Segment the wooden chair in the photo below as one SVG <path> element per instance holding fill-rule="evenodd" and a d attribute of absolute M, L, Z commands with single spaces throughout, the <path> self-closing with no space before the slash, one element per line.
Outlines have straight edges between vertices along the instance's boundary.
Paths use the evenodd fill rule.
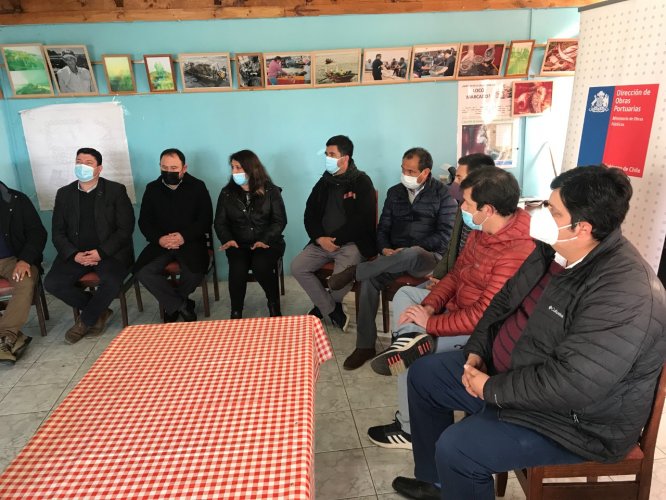
<path fill-rule="evenodd" d="M 638 442 L 622 461 L 615 463 L 586 462 L 570 465 L 558 465 L 535 467 L 514 471 L 525 493 L 528 500 L 548 499 L 569 500 L 577 499 L 594 500 L 649 500 L 656 441 L 666 394 L 666 364 L 662 369 L 648 420 L 639 438 Z M 508 478 L 508 472 L 497 473 L 496 496 L 504 497 Z M 608 482 L 598 482 L 598 476 L 617 476 L 620 475 L 633 475 L 634 479 Z M 582 477 L 587 478 L 587 482 L 542 482 L 547 478 L 573 478 Z"/>
<path fill-rule="evenodd" d="M 138 310 L 143 313 L 143 305 L 140 290 L 139 282 L 133 274 L 129 274 L 126 278 L 121 288 L 117 298 L 119 299 L 123 327 L 129 326 L 128 317 L 128 313 L 126 295 L 129 290 L 133 288 L 135 292 Z M 100 278 L 96 272 L 89 272 L 81 277 L 76 285 L 86 290 L 94 291 L 100 284 Z M 80 312 L 77 308 L 73 308 L 75 321 L 79 319 Z"/>
<path fill-rule="evenodd" d="M 40 272 L 34 288 L 32 301 L 32 305 L 35 306 L 40 332 L 42 336 L 46 336 L 47 333 L 45 321 L 49 319 L 49 314 L 44 289 L 42 282 L 42 272 Z M 0 279 L 0 309 L 4 310 L 6 307 L 13 294 L 13 287 L 10 280 Z"/>
<path fill-rule="evenodd" d="M 206 242 L 209 258 L 209 265 L 200 284 L 198 286 L 202 288 L 202 295 L 204 311 L 204 317 L 210 317 L 210 306 L 208 284 L 208 275 L 213 274 L 213 285 L 215 301 L 219 301 L 219 286 L 214 245 L 211 228 L 210 232 L 206 233 Z M 180 275 L 181 269 L 179 262 L 174 260 L 165 266 L 164 272 L 168 279 L 174 287 L 178 285 L 178 276 Z M 160 318 L 164 320 L 164 309 L 160 304 L 159 308 L 160 314 Z"/>

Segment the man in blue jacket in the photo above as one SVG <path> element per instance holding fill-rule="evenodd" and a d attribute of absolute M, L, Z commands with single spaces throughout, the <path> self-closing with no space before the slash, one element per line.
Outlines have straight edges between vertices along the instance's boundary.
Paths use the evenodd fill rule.
<path fill-rule="evenodd" d="M 403 154 L 401 182 L 389 189 L 377 230 L 378 248 L 381 254 L 377 259 L 350 267 L 339 273 L 332 275 L 329 281 L 330 288 L 334 290 L 342 288 L 355 280 L 360 282 L 360 294 L 356 350 L 344 361 L 343 368 L 350 370 L 357 369 L 376 355 L 375 344 L 377 334 L 375 322 L 381 290 L 394 279 L 406 272 L 418 278 L 430 274 L 447 249 L 457 210 L 457 204 L 443 184 L 431 176 L 432 158 L 427 150 L 418 147 L 410 149 Z"/>

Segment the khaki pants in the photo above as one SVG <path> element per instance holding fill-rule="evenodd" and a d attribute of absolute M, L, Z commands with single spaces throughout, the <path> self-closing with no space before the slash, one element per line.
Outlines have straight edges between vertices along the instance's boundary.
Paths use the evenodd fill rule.
<path fill-rule="evenodd" d="M 17 333 L 27 320 L 33 297 L 33 293 L 38 276 L 38 269 L 33 265 L 30 269 L 30 278 L 26 274 L 23 279 L 18 282 L 14 281 L 12 274 L 17 262 L 16 257 L 0 258 L 0 277 L 6 279 L 13 287 L 13 291 L 3 315 L 0 319 L 0 337 L 7 337 L 7 341 L 14 342 L 17 337 Z"/>

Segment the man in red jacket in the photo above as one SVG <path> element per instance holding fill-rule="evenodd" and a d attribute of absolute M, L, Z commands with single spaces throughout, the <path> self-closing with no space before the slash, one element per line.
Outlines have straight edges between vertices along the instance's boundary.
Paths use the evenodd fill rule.
<path fill-rule="evenodd" d="M 463 199 L 461 206 L 464 222 L 472 229 L 465 246 L 451 271 L 438 282 L 423 299 L 424 290 L 413 288 L 407 290 L 407 301 L 393 301 L 396 312 L 400 314 L 393 331 L 395 339 L 392 345 L 373 360 L 372 367 L 376 372 L 387 375 L 398 374 L 398 388 L 399 410 L 393 423 L 368 429 L 369 439 L 380 447 L 411 449 L 411 436 L 408 409 L 406 368 L 417 359 L 430 351 L 442 352 L 462 348 L 494 296 L 517 270 L 536 246 L 529 234 L 530 217 L 524 210 L 517 208 L 520 192 L 516 179 L 503 169 L 496 167 L 484 167 L 471 172 L 461 184 Z"/>

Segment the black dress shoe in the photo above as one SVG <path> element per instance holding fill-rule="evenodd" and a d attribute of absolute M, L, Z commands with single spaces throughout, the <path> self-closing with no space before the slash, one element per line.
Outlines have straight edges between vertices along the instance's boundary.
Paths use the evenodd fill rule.
<path fill-rule="evenodd" d="M 165 311 L 164 314 L 164 323 L 170 323 L 177 322 L 179 317 L 179 311 L 175 311 L 175 312 L 170 314 Z"/>
<path fill-rule="evenodd" d="M 409 478 L 398 476 L 392 481 L 392 487 L 399 493 L 408 498 L 414 499 L 433 500 L 439 500 L 441 495 L 440 490 L 434 484 L 418 480 L 414 478 Z"/>
<path fill-rule="evenodd" d="M 194 313 L 196 304 L 194 300 L 188 298 L 187 300 L 186 298 L 186 308 L 190 311 Z"/>
<path fill-rule="evenodd" d="M 374 358 L 376 354 L 375 348 L 356 348 L 351 355 L 346 358 L 343 364 L 343 368 L 347 370 L 354 370 L 361 367 L 365 362 Z"/>
<path fill-rule="evenodd" d="M 328 285 L 331 290 L 340 290 L 355 280 L 356 265 L 351 265 L 342 271 L 336 274 L 331 275 L 328 280 Z"/>
<path fill-rule="evenodd" d="M 315 306 L 306 314 L 314 316 L 320 319 L 323 319 L 323 316 L 321 312 L 317 306 Z"/>
<path fill-rule="evenodd" d="M 270 317 L 278 317 L 282 316 L 279 301 L 277 302 L 269 302 L 267 303 Z"/>
<path fill-rule="evenodd" d="M 242 317 L 242 311 L 238 310 L 232 310 L 230 314 L 230 319 L 241 319 Z"/>
<path fill-rule="evenodd" d="M 185 322 L 193 322 L 197 320 L 197 315 L 193 310 L 188 307 L 189 305 L 187 300 L 181 307 L 178 312 Z"/>

